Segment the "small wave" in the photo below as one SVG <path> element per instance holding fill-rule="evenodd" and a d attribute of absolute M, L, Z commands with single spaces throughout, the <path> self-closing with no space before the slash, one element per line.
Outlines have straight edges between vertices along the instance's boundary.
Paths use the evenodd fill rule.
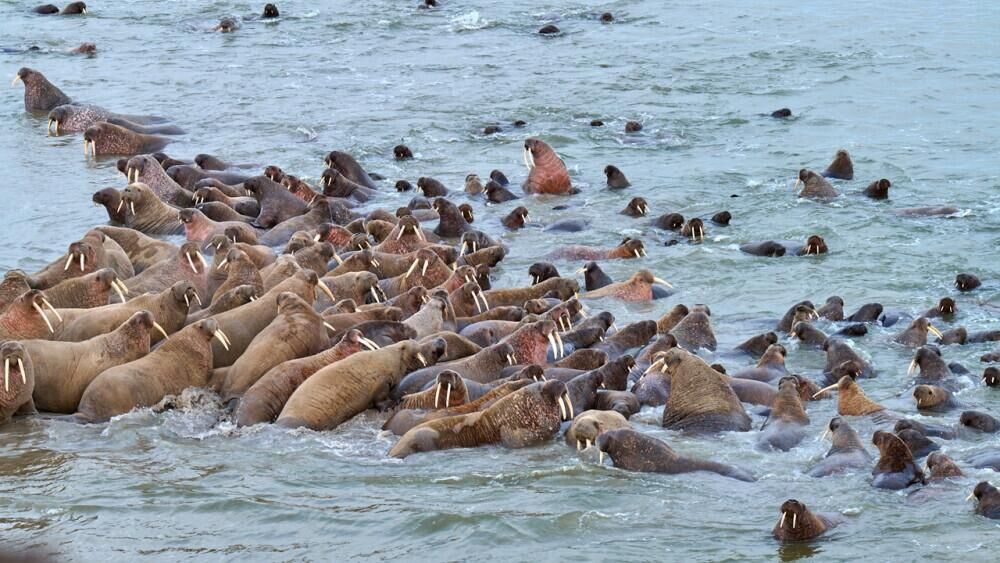
<path fill-rule="evenodd" d="M 478 11 L 474 10 L 472 11 L 455 17 L 451 19 L 452 26 L 452 30 L 457 32 L 483 29 L 491 25 L 491 22 L 482 17 Z"/>

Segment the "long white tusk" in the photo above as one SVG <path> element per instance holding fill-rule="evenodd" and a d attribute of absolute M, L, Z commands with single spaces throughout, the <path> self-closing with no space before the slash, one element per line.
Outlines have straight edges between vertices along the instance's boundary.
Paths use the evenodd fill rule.
<path fill-rule="evenodd" d="M 5 357 L 4 366 L 4 384 L 5 392 L 9 392 L 9 377 L 10 359 Z"/>
<path fill-rule="evenodd" d="M 417 355 L 418 360 L 421 362 L 424 367 L 426 367 L 429 365 L 426 359 L 423 355 L 422 353 L 418 352 Z"/>
<path fill-rule="evenodd" d="M 187 295 L 186 292 L 184 296 L 186 306 L 189 310 L 190 306 L 190 300 Z"/>
<path fill-rule="evenodd" d="M 40 306 L 36 302 L 32 302 L 33 308 L 41 315 L 45 322 L 51 334 L 55 332 L 50 321 Z"/>
<path fill-rule="evenodd" d="M 190 267 L 194 273 L 198 273 L 195 265 L 189 253 L 186 253 L 186 257 L 188 262 L 189 262 Z"/>
<path fill-rule="evenodd" d="M 478 294 L 479 298 L 482 302 L 483 306 L 483 312 L 485 312 L 489 310 L 489 305 L 486 299 L 484 292 L 480 291 Z"/>
<path fill-rule="evenodd" d="M 208 270 L 209 266 L 204 256 L 200 251 L 196 251 L 196 255 L 203 266 L 204 270 Z"/>
<path fill-rule="evenodd" d="M 793 513 L 792 528 L 792 529 L 796 529 L 797 514 L 798 513 Z"/>
<path fill-rule="evenodd" d="M 568 393 L 568 391 L 565 396 L 565 400 L 568 407 L 570 418 L 570 419 L 574 418 L 574 408 L 570 397 Z"/>
<path fill-rule="evenodd" d="M 137 215 L 134 207 L 134 202 L 130 201 L 129 204 L 130 209 L 133 216 Z"/>
<path fill-rule="evenodd" d="M 381 302 L 378 295 L 375 290 L 374 286 L 373 286 L 369 288 L 375 302 L 376 303 L 381 303 Z"/>
<path fill-rule="evenodd" d="M 662 358 L 654 362 L 645 370 L 644 375 L 649 373 L 655 370 L 656 367 L 664 363 L 664 359 Z"/>
<path fill-rule="evenodd" d="M 332 302 L 336 302 L 336 298 L 334 296 L 332 292 L 326 284 L 320 278 L 317 285 L 319 289 L 324 292 L 331 301 Z"/>
<path fill-rule="evenodd" d="M 363 337 L 360 340 L 373 350 L 377 350 L 380 349 L 379 345 L 373 341 L 367 338 Z"/>
<path fill-rule="evenodd" d="M 422 269 L 421 277 L 426 276 L 426 272 L 429 266 L 429 260 L 425 259 Z"/>
<path fill-rule="evenodd" d="M 69 268 L 72 262 L 73 257 L 73 253 L 70 253 L 67 258 L 64 268 L 64 271 L 68 271 Z"/>
<path fill-rule="evenodd" d="M 168 334 L 167 333 L 163 327 L 158 323 L 154 321 L 152 326 L 155 329 L 162 334 L 162 335 L 165 340 L 169 338 Z"/>
<path fill-rule="evenodd" d="M 562 420 L 568 420 L 566 408 L 563 402 L 563 398 L 558 396 L 557 401 L 557 402 L 559 406 Z"/>
<path fill-rule="evenodd" d="M 638 250 L 633 250 L 633 252 L 636 258 L 640 258 L 641 256 Z"/>
<path fill-rule="evenodd" d="M 510 366 L 512 366 L 516 364 L 515 360 L 512 354 L 507 354 L 507 359 L 509 363 Z"/>
<path fill-rule="evenodd" d="M 436 389 L 435 395 L 434 408 L 439 408 L 439 400 L 440 396 L 441 384 L 437 383 L 435 387 Z"/>
<path fill-rule="evenodd" d="M 907 371 L 908 375 L 912 375 L 916 370 L 918 367 L 918 365 L 915 357 L 910 363 Z"/>
<path fill-rule="evenodd" d="M 85 271 L 85 255 L 81 252 L 79 256 L 79 262 L 81 273 Z"/>
<path fill-rule="evenodd" d="M 783 511 L 782 514 L 781 518 L 779 522 L 779 528 L 782 528 L 784 524 L 787 514 L 788 513 Z"/>
<path fill-rule="evenodd" d="M 124 200 L 122 199 L 121 199 L 119 204 L 116 209 L 116 213 L 121 212 L 121 210 L 124 204 Z"/>
<path fill-rule="evenodd" d="M 227 339 L 224 335 L 221 330 L 217 330 L 213 335 L 221 344 L 226 351 L 230 350 L 229 343 L 228 345 Z"/>
<path fill-rule="evenodd" d="M 820 390 L 813 395 L 813 399 L 817 398 L 820 395 L 827 391 L 835 389 L 838 387 L 838 384 L 834 384 Z"/>
<path fill-rule="evenodd" d="M 448 383 L 447 386 L 446 395 L 445 408 L 449 408 L 450 404 L 450 399 L 451 383 Z"/>
<path fill-rule="evenodd" d="M 414 271 L 418 264 L 419 260 L 415 259 L 411 266 L 410 267 L 403 276 L 403 279 L 405 279 Z"/>
<path fill-rule="evenodd" d="M 829 427 L 827 427 L 821 435 L 819 439 L 816 441 L 823 441 L 830 432 Z"/>
<path fill-rule="evenodd" d="M 40 297 L 43 304 L 52 312 L 60 323 L 64 320 L 58 312 L 44 296 Z"/>
<path fill-rule="evenodd" d="M 467 241 L 462 241 L 462 244 L 460 250 L 460 256 L 464 256 L 467 248 Z"/>
<path fill-rule="evenodd" d="M 657 277 L 654 277 L 654 282 L 664 285 L 668 287 L 673 288 L 672 284 L 668 282 L 667 281 Z"/>
<path fill-rule="evenodd" d="M 400 240 L 403 235 L 405 231 L 405 227 L 401 227 L 397 235 L 396 240 Z"/>
<path fill-rule="evenodd" d="M 554 337 L 559 346 L 559 357 L 565 357 L 565 351 L 564 344 L 562 340 L 559 332 L 555 332 Z"/>
<path fill-rule="evenodd" d="M 478 293 L 474 293 L 473 296 L 475 305 L 478 313 L 480 314 L 483 312 L 481 304 L 478 298 Z"/>
<path fill-rule="evenodd" d="M 343 263 L 343 261 L 341 257 L 336 253 L 335 252 L 333 256 L 338 265 L 342 265 Z M 374 259 L 373 262 L 374 264 Z"/>
<path fill-rule="evenodd" d="M 604 452 L 601 450 L 599 450 L 599 464 L 602 465 L 603 465 L 604 456 Z"/>
<path fill-rule="evenodd" d="M 578 451 L 582 451 L 583 450 L 583 446 L 581 441 L 578 439 L 576 442 L 577 449 Z"/>
<path fill-rule="evenodd" d="M 328 329 L 332 332 L 336 332 L 336 329 L 331 325 L 327 322 L 325 320 L 322 324 Z"/>
<path fill-rule="evenodd" d="M 939 338 L 943 338 L 942 334 L 937 328 L 932 325 L 928 324 L 928 331 L 930 332 Z"/>
<path fill-rule="evenodd" d="M 113 288 L 120 298 L 122 303 L 126 303 L 126 299 L 121 287 L 117 284 L 117 280 L 113 280 L 111 284 L 112 288 Z"/>
<path fill-rule="evenodd" d="M 200 307 L 204 306 L 201 300 L 200 297 L 196 291 L 194 294 L 194 296 L 195 300 L 199 306 Z"/>
<path fill-rule="evenodd" d="M 975 493 L 973 492 L 972 491 L 965 499 L 965 501 L 968 501 L 974 498 Z"/>
<path fill-rule="evenodd" d="M 224 258 L 222 262 L 221 261 L 217 267 L 218 270 L 224 270 L 228 262 L 228 258 Z"/>
<path fill-rule="evenodd" d="M 546 335 L 548 340 L 551 345 L 553 353 L 554 358 L 559 359 L 558 351 L 558 347 L 552 334 L 550 333 Z"/>

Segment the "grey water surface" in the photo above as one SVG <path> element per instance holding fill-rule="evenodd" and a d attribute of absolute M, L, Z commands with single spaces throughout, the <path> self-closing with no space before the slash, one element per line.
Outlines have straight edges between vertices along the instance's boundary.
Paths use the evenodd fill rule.
<path fill-rule="evenodd" d="M 73 98 L 124 113 L 166 115 L 189 132 L 165 151 L 181 159 L 208 152 L 238 163 L 273 164 L 315 182 L 328 150 L 345 150 L 388 179 L 374 205 L 396 209 L 412 197 L 392 190 L 394 180 L 432 176 L 459 193 L 466 175 L 499 168 L 517 185 L 526 177 L 520 147 L 527 136 L 541 136 L 563 157 L 581 194 L 568 198 L 536 197 L 494 206 L 475 201 L 476 227 L 502 238 L 511 250 L 496 272 L 496 287 L 528 284 L 527 266 L 564 244 L 614 245 L 627 235 L 646 241 L 649 257 L 603 266 L 617 280 L 644 266 L 676 285 L 675 296 L 650 303 L 590 302 L 592 311 L 609 310 L 623 323 L 660 316 L 676 303 L 708 303 L 722 351 L 765 330 L 795 301 L 841 295 L 848 311 L 873 300 L 912 317 L 950 295 L 958 301 L 957 324 L 975 330 L 1000 328 L 1000 112 L 1000 4 L 985 1 L 775 2 L 628 0 L 614 2 L 442 0 L 437 10 L 417 10 L 415 1 L 281 1 L 278 22 L 256 19 L 264 2 L 94 1 L 83 18 L 28 14 L 33 2 L 0 1 L 0 74 L 10 78 L 24 65 L 40 71 Z M 25 418 L 0 429 L 0 548 L 39 548 L 66 561 L 598 560 L 630 561 L 915 560 L 996 560 L 997 524 L 976 515 L 965 498 L 976 482 L 998 476 L 963 463 L 974 452 L 1000 446 L 996 436 L 971 436 L 941 443 L 968 476 L 915 493 L 873 490 L 867 470 L 818 480 L 804 474 L 830 445 L 810 438 L 788 453 L 758 452 L 754 432 L 691 439 L 659 428 L 660 409 L 648 409 L 632 419 L 636 427 L 666 440 L 679 451 L 738 465 L 760 478 L 749 484 L 707 473 L 676 476 L 633 474 L 583 461 L 560 440 L 524 451 L 487 448 L 420 454 L 400 462 L 385 455 L 395 440 L 379 432 L 384 416 L 370 411 L 331 433 L 261 427 L 236 430 L 215 406 L 197 406 L 159 414 L 144 409 L 92 427 L 52 418 Z M 24 113 L 21 87 L 0 89 L 2 187 L 0 269 L 42 267 L 106 215 L 89 202 L 93 191 L 125 185 L 112 160 L 86 161 L 80 136 L 46 137 L 45 120 Z M 862 382 L 867 395 L 898 412 L 917 417 L 905 370 L 913 352 L 889 341 L 896 328 L 875 327 L 853 345 L 876 366 L 880 377 Z M 731 227 L 709 225 L 705 242 L 664 246 L 669 234 L 618 213 L 634 195 L 646 198 L 654 216 L 671 211 L 704 218 L 724 209 L 734 214 Z M 846 523 L 816 542 L 782 547 L 769 536 L 787 498 L 846 516 Z M 798 168 L 822 170 L 840 147 L 854 155 L 856 180 L 834 182 L 844 195 L 829 204 L 797 199 L 792 188 Z M 1000 395 L 977 382 L 987 344 L 943 347 L 943 355 L 974 372 L 958 400 L 1000 417 Z M 817 258 L 758 258 L 739 253 L 738 244 L 769 239 L 803 240 L 814 232 L 825 237 L 831 253 Z M 786 339 L 790 370 L 818 379 L 825 357 Z M 528 206 L 534 227 L 506 234 L 498 220 L 519 203 Z M 837 406 L 828 400 L 809 404 L 810 433 L 818 438 Z M 894 208 L 950 204 L 961 210 L 951 217 L 902 217 Z M 566 216 L 588 219 L 586 232 L 544 233 L 540 226 Z M 857 194 L 881 176 L 892 180 L 891 200 L 877 203 Z M 604 189 L 603 167 L 609 163 L 625 172 L 633 186 L 621 192 Z M 985 287 L 959 296 L 951 282 L 962 271 L 977 273 Z M 226 15 L 240 19 L 239 31 L 225 35 L 210 31 Z M 91 59 L 63 53 L 85 40 L 98 44 Z M 392 147 L 404 141 L 417 157 L 402 163 L 392 160 Z M 850 420 L 866 442 L 877 427 L 868 419 Z M 550 22 L 562 33 L 544 38 L 535 31 Z M 645 123 L 641 133 L 624 134 L 628 119 Z M 793 109 L 790 120 L 768 117 L 781 106 Z M 954 425 L 954 413 L 922 419 Z M 565 276 L 582 264 L 556 261 Z M 612 25 L 597 21 L 603 10 L 616 14 Z M 497 135 L 482 134 L 490 123 L 503 127 Z M 721 358 L 730 372 L 744 363 Z"/>

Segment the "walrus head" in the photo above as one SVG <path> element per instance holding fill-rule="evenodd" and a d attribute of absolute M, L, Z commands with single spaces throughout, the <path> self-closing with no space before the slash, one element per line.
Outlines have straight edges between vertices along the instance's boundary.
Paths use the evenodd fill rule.
<path fill-rule="evenodd" d="M 529 213 L 526 207 L 522 206 L 518 206 L 507 215 L 503 220 L 503 224 L 509 228 L 522 228 L 524 225 Z"/>
<path fill-rule="evenodd" d="M 804 540 L 813 538 L 823 533 L 826 529 L 824 522 L 813 514 L 803 503 L 794 499 L 788 499 L 780 506 L 781 516 L 772 533 L 775 538 L 782 540 Z"/>
<path fill-rule="evenodd" d="M 993 433 L 1000 429 L 1000 421 L 986 413 L 978 411 L 965 411 L 961 414 L 959 422 L 962 426 L 983 432 L 989 433 Z"/>
<path fill-rule="evenodd" d="M 821 439 L 826 437 L 829 433 L 832 443 L 831 452 L 836 452 L 848 450 L 864 450 L 864 446 L 857 432 L 842 418 L 838 416 L 831 419 L 828 424 L 827 428 L 822 435 Z"/>
<path fill-rule="evenodd" d="M 604 173 L 606 177 L 606 182 L 609 188 L 616 189 L 622 189 L 628 187 L 630 184 L 625 175 L 616 166 L 608 165 L 604 169 Z"/>
<path fill-rule="evenodd" d="M 866 396 L 864 392 L 858 384 L 849 376 L 842 376 L 838 382 L 823 389 L 814 394 L 814 398 L 818 397 L 824 392 L 835 389 L 838 391 L 838 413 L 843 416 L 861 416 L 884 410 L 884 407 L 876 403 Z"/>
<path fill-rule="evenodd" d="M 552 278 L 558 278 L 560 275 L 557 269 L 553 264 L 546 262 L 536 262 L 529 267 L 528 272 L 532 279 L 532 286 Z"/>
<path fill-rule="evenodd" d="M 626 418 L 616 411 L 604 411 L 588 410 L 576 416 L 566 434 L 566 442 L 571 446 L 575 445 L 578 451 L 590 448 L 597 441 L 598 437 L 606 431 L 622 428 L 628 428 L 629 424 Z"/>
<path fill-rule="evenodd" d="M 655 224 L 658 228 L 675 231 L 681 228 L 685 222 L 685 218 L 680 213 L 669 213 L 662 215 L 655 220 Z"/>
<path fill-rule="evenodd" d="M 848 151 L 844 149 L 841 149 L 836 152 L 832 161 L 824 171 L 822 176 L 846 180 L 850 180 L 854 178 L 853 164 Z"/>
<path fill-rule="evenodd" d="M 933 409 L 948 401 L 950 397 L 950 393 L 946 390 L 940 387 L 929 385 L 919 385 L 914 388 L 912 393 L 917 405 L 918 409 Z"/>
<path fill-rule="evenodd" d="M 828 248 L 823 238 L 818 235 L 810 235 L 807 239 L 804 245 L 800 251 L 800 253 L 806 255 L 814 254 L 816 255 L 828 253 Z"/>
<path fill-rule="evenodd" d="M 949 297 L 945 297 L 940 300 L 936 310 L 942 315 L 954 315 L 957 309 L 954 299 Z"/>
<path fill-rule="evenodd" d="M 911 482 L 921 482 L 925 481 L 923 473 L 914 461 L 912 452 L 902 438 L 889 432 L 879 430 L 874 433 L 872 442 L 879 450 L 880 456 L 873 471 L 874 475 L 885 473 L 895 473 L 907 471 L 912 471 L 913 475 Z"/>
<path fill-rule="evenodd" d="M 986 481 L 979 482 L 967 499 L 968 500 L 974 497 L 980 502 L 989 497 L 997 497 L 1000 493 L 996 488 Z"/>
<path fill-rule="evenodd" d="M 467 223 L 472 224 L 475 218 L 474 215 L 474 211 L 471 205 L 467 203 L 463 203 L 458 206 L 458 208 L 461 214 Z"/>
<path fill-rule="evenodd" d="M 29 354 L 21 343 L 14 341 L 8 341 L 0 344 L 0 361 L 3 365 L 3 385 L 0 389 L 0 404 L 9 404 L 26 395 L 29 399 L 34 385 L 34 376 L 33 365 Z"/>
<path fill-rule="evenodd" d="M 230 33 L 236 31 L 237 25 L 235 19 L 228 17 L 223 17 L 214 29 L 214 31 L 225 33 Z"/>
<path fill-rule="evenodd" d="M 882 178 L 871 183 L 864 191 L 865 195 L 871 198 L 879 200 L 888 199 L 889 189 L 891 187 L 891 183 L 887 178 Z"/>
<path fill-rule="evenodd" d="M 407 371 L 412 371 L 434 365 L 440 357 L 445 355 L 447 348 L 447 341 L 443 338 L 435 338 L 423 344 L 412 341 L 402 343 L 402 359 L 403 365 L 407 367 Z"/>
<path fill-rule="evenodd" d="M 393 148 L 393 155 L 396 160 L 403 160 L 412 159 L 413 155 L 412 151 L 405 145 L 400 144 Z"/>
<path fill-rule="evenodd" d="M 53 321 L 62 322 L 62 317 L 47 299 L 42 291 L 33 289 L 24 293 L 14 300 L 2 315 L 7 322 L 14 327 L 15 333 L 7 336 L 12 339 L 23 339 L 42 338 L 47 334 L 55 333 Z M 53 315 L 51 319 L 46 310 Z"/>
<path fill-rule="evenodd" d="M 269 3 L 265 5 L 263 12 L 262 18 L 267 19 L 278 18 L 280 15 L 277 7 L 273 3 Z"/>
<path fill-rule="evenodd" d="M 954 477 L 960 477 L 964 475 L 955 462 L 948 456 L 940 452 L 933 452 L 927 457 L 926 464 L 926 468 L 931 474 L 930 481 Z"/>
<path fill-rule="evenodd" d="M 978 287 L 982 284 L 976 275 L 967 273 L 961 273 L 956 276 L 955 285 L 960 291 L 970 291 Z"/>
<path fill-rule="evenodd" d="M 126 213 L 121 204 L 122 200 L 122 192 L 114 188 L 105 188 L 96 192 L 92 196 L 92 201 L 95 205 L 104 207 L 108 214 L 110 221 L 117 223 L 123 224 L 127 221 Z"/>
<path fill-rule="evenodd" d="M 682 227 L 681 234 L 693 240 L 704 240 L 705 234 L 704 222 L 699 218 L 692 218 Z"/>
<path fill-rule="evenodd" d="M 623 210 L 621 214 L 633 217 L 641 217 L 647 215 L 649 211 L 648 205 L 645 199 L 640 197 L 636 197 L 631 200 Z"/>
<path fill-rule="evenodd" d="M 996 367 L 989 367 L 984 370 L 982 378 L 984 384 L 990 387 L 995 387 L 1000 386 L 1000 370 Z"/>
<path fill-rule="evenodd" d="M 647 255 L 643 242 L 638 239 L 634 239 L 627 237 L 614 249 L 609 254 L 609 258 L 623 258 L 627 259 L 643 257 Z"/>

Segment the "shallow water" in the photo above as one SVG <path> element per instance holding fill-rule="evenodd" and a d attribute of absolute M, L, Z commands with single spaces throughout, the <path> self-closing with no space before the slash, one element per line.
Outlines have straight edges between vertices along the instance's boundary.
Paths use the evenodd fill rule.
<path fill-rule="evenodd" d="M 276 164 L 311 181 L 322 172 L 322 156 L 333 148 L 353 153 L 365 167 L 392 179 L 434 176 L 459 193 L 466 174 L 502 169 L 515 185 L 524 179 L 520 145 L 528 135 L 540 135 L 561 154 L 582 194 L 570 199 L 539 198 L 476 209 L 476 227 L 498 236 L 500 216 L 524 203 L 538 226 L 569 215 L 592 221 L 585 233 L 554 235 L 533 227 L 503 237 L 512 250 L 497 271 L 496 287 L 527 283 L 526 267 L 560 244 L 613 245 L 626 235 L 646 240 L 649 256 L 641 263 L 675 284 L 678 294 L 649 305 L 593 302 L 625 321 L 657 317 L 676 303 L 709 303 L 721 351 L 768 328 L 794 301 L 842 295 L 849 310 L 872 300 L 913 315 L 952 294 L 954 274 L 969 270 L 985 281 L 983 289 L 957 298 L 960 313 L 954 324 L 973 330 L 997 328 L 1000 226 L 999 130 L 996 126 L 1000 7 L 986 2 L 916 3 L 801 3 L 623 1 L 612 3 L 445 0 L 439 10 L 417 11 L 411 2 L 281 2 L 282 20 L 268 24 L 252 18 L 263 3 L 136 1 L 91 4 L 89 17 L 40 17 L 24 13 L 24 2 L 0 2 L 2 48 L 40 46 L 45 53 L 0 54 L 5 77 L 24 65 L 37 69 L 74 98 L 125 113 L 169 115 L 190 133 L 165 151 L 185 159 L 204 151 L 238 162 Z M 37 417 L 7 425 L 0 435 L 0 547 L 41 547 L 68 560 L 593 559 L 773 560 L 814 556 L 823 560 L 991 559 L 997 524 L 976 516 L 963 500 L 976 482 L 997 475 L 963 466 L 968 477 L 915 494 L 873 490 L 867 472 L 816 480 L 803 474 L 829 446 L 808 438 L 790 453 L 758 453 L 753 432 L 707 440 L 686 438 L 658 428 L 659 409 L 638 414 L 636 426 L 667 440 L 678 450 L 742 466 L 760 478 L 751 485 L 701 473 L 679 477 L 633 474 L 582 462 L 561 442 L 519 451 L 486 448 L 386 459 L 392 440 L 379 434 L 382 417 L 370 413 L 329 434 L 261 428 L 234 431 L 209 407 L 164 413 L 136 412 L 96 427 Z M 38 269 L 105 215 L 90 204 L 90 193 L 123 183 L 111 159 L 86 162 L 79 137 L 45 137 L 45 121 L 24 114 L 19 87 L 0 89 L 0 161 L 5 162 L 0 268 Z M 877 329 L 854 344 L 875 363 L 880 378 L 862 382 L 867 394 L 900 413 L 915 414 L 905 372 L 912 352 L 887 341 L 895 329 Z M 616 213 L 637 194 L 647 199 L 654 215 L 674 211 L 703 217 L 727 208 L 735 218 L 728 229 L 709 225 L 708 241 L 664 247 L 665 233 Z M 786 498 L 799 498 L 814 510 L 843 513 L 848 521 L 821 541 L 782 548 L 768 535 Z M 791 186 L 800 167 L 822 170 L 838 147 L 851 151 L 858 179 L 836 184 L 846 195 L 828 204 L 795 199 Z M 754 258 L 737 251 L 743 241 L 804 238 L 815 232 L 825 237 L 832 253 L 819 258 Z M 956 205 L 963 211 L 953 218 L 899 218 L 892 209 L 937 203 Z M 825 358 L 788 342 L 790 369 L 817 379 Z M 980 374 L 986 345 L 946 346 L 944 356 Z M 970 383 L 958 398 L 969 407 L 1000 413 L 998 394 Z M 960 462 L 973 452 L 1000 445 L 993 436 L 941 443 Z M 603 167 L 611 162 L 626 172 L 634 187 L 616 194 L 603 189 Z M 879 177 L 892 179 L 891 201 L 877 203 L 854 194 Z M 830 401 L 809 404 L 811 431 L 817 438 L 836 408 Z M 209 31 L 223 14 L 242 17 L 242 28 L 228 36 Z M 94 59 L 60 54 L 84 41 L 98 44 Z M 627 277 L 638 265 L 625 261 L 604 266 L 613 278 Z M 397 164 L 390 149 L 402 140 L 418 158 Z M 388 190 L 376 204 L 393 209 L 411 198 Z M 546 39 L 533 32 L 552 21 L 564 32 Z M 867 441 L 875 425 L 860 418 L 850 421 Z M 793 120 L 765 116 L 781 106 L 793 109 Z M 622 133 L 629 118 L 646 124 L 639 134 Z M 617 23 L 602 26 L 595 15 L 612 10 Z M 481 129 L 495 122 L 505 131 L 487 138 Z M 580 264 L 556 262 L 565 275 Z M 956 412 L 930 420 L 953 424 Z"/>

